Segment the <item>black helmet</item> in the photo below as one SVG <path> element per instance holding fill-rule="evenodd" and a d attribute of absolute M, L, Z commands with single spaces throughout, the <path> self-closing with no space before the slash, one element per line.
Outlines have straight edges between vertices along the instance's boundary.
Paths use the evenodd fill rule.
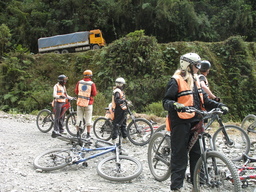
<path fill-rule="evenodd" d="M 202 62 L 201 60 L 201 65 L 200 72 L 205 72 L 212 67 L 211 66 L 211 65 L 209 61 L 205 60 L 203 60 Z"/>
<path fill-rule="evenodd" d="M 58 82 L 62 83 L 66 83 L 66 82 L 68 78 L 68 77 L 63 74 L 61 75 L 59 75 L 58 78 Z"/>

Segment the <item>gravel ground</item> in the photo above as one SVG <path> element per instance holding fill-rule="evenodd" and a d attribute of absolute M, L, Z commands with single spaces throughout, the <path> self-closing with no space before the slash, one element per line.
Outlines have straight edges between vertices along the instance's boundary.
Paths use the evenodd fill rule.
<path fill-rule="evenodd" d="M 155 181 L 149 170 L 147 162 L 147 145 L 142 147 L 136 146 L 129 143 L 124 145 L 124 148 L 128 150 L 130 156 L 133 156 L 141 161 L 143 168 L 142 174 L 137 178 L 129 182 L 113 182 L 103 179 L 98 175 L 96 170 L 97 164 L 103 157 L 99 157 L 88 161 L 88 168 L 81 165 L 75 165 L 66 167 L 60 170 L 49 172 L 37 172 L 33 166 L 33 161 L 35 157 L 44 151 L 55 148 L 63 147 L 64 149 L 68 145 L 63 141 L 51 138 L 50 133 L 42 133 L 37 129 L 35 120 L 37 116 L 27 115 L 10 115 L 0 111 L 0 192 L 49 192 L 96 192 L 100 191 L 105 192 L 111 191 L 112 192 L 131 192 L 165 192 L 169 191 L 170 180 L 159 182 Z M 185 182 L 184 191 L 191 191 L 191 185 Z M 255 186 L 251 186 L 244 191 L 253 192 L 255 188 Z"/>

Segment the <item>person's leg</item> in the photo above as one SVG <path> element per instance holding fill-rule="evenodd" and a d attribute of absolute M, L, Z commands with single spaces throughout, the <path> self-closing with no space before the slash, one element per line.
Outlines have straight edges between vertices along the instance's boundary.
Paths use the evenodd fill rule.
<path fill-rule="evenodd" d="M 187 148 L 188 144 L 190 128 L 190 124 L 186 123 L 188 124 L 180 124 L 172 127 L 171 140 L 171 148 L 172 152 L 171 157 L 171 190 L 175 190 L 179 189 L 183 187 L 183 183 L 185 176 L 186 169 L 188 160 Z"/>
<path fill-rule="evenodd" d="M 60 116 L 63 104 L 64 103 L 55 102 L 54 106 L 55 114 L 54 125 L 54 129 L 52 133 L 52 137 L 54 138 L 60 135 L 60 129 L 61 121 Z"/>
<path fill-rule="evenodd" d="M 87 138 L 91 137 L 90 136 L 91 129 L 92 125 L 92 119 L 93 105 L 87 105 L 89 106 L 85 107 L 84 116 L 86 122 L 87 130 Z"/>
<path fill-rule="evenodd" d="M 84 107 L 78 106 L 77 107 L 77 114 L 76 125 L 77 133 L 77 137 L 80 137 L 81 135 L 81 133 L 79 129 L 80 129 L 80 125 L 82 124 L 84 111 Z"/>

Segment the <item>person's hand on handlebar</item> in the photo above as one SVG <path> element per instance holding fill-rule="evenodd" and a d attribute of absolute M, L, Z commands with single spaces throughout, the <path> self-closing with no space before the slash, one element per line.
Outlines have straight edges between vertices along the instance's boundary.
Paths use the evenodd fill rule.
<path fill-rule="evenodd" d="M 184 105 L 180 103 L 176 102 L 172 105 L 174 105 L 174 109 L 179 112 L 183 112 L 185 108 L 185 105 Z"/>
<path fill-rule="evenodd" d="M 220 107 L 223 112 L 223 115 L 227 114 L 229 112 L 229 108 L 227 106 L 223 105 Z"/>

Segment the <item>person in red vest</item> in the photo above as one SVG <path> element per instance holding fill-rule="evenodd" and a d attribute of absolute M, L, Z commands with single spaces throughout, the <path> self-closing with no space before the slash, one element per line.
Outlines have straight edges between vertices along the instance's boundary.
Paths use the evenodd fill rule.
<path fill-rule="evenodd" d="M 64 134 L 64 122 L 65 114 L 61 115 L 63 111 L 63 105 L 65 105 L 67 99 L 73 99 L 72 97 L 68 95 L 66 89 L 65 85 L 68 79 L 68 77 L 63 74 L 58 76 L 58 83 L 56 84 L 55 85 L 53 89 L 53 96 L 54 100 L 53 105 L 55 114 L 54 125 L 54 129 L 51 136 L 54 138 L 61 135 L 62 134 Z"/>
<path fill-rule="evenodd" d="M 223 111 L 224 114 L 228 112 L 228 108 L 223 104 L 210 99 L 209 99 L 207 94 L 203 90 L 200 85 L 199 79 L 197 73 L 201 66 L 201 59 L 199 55 L 195 53 L 188 53 L 180 56 L 180 69 L 177 70 L 171 78 L 167 85 L 165 94 L 163 100 L 163 105 L 164 109 L 168 111 L 171 123 L 171 167 L 171 186 L 170 184 L 171 191 L 181 191 L 181 187 L 182 188 L 189 157 L 190 172 L 191 178 L 192 183 L 193 181 L 193 175 L 196 164 L 200 156 L 200 148 L 198 139 L 192 148 L 188 153 L 188 147 L 190 139 L 193 135 L 192 134 L 191 129 L 198 125 L 201 119 L 194 113 L 189 113 L 183 112 L 185 107 L 192 106 L 198 109 L 203 110 L 209 110 L 213 108 L 220 107 Z"/>
<path fill-rule="evenodd" d="M 77 100 L 77 119 L 76 124 L 77 132 L 77 136 L 81 136 L 80 129 L 80 124 L 83 120 L 84 117 L 86 123 L 87 129 L 87 133 L 86 137 L 89 138 L 92 125 L 92 116 L 93 108 L 94 98 L 97 94 L 97 90 L 96 85 L 92 80 L 92 78 L 93 74 L 91 70 L 85 70 L 83 73 L 84 78 L 81 80 L 77 82 L 75 89 L 75 94 L 78 95 Z"/>

